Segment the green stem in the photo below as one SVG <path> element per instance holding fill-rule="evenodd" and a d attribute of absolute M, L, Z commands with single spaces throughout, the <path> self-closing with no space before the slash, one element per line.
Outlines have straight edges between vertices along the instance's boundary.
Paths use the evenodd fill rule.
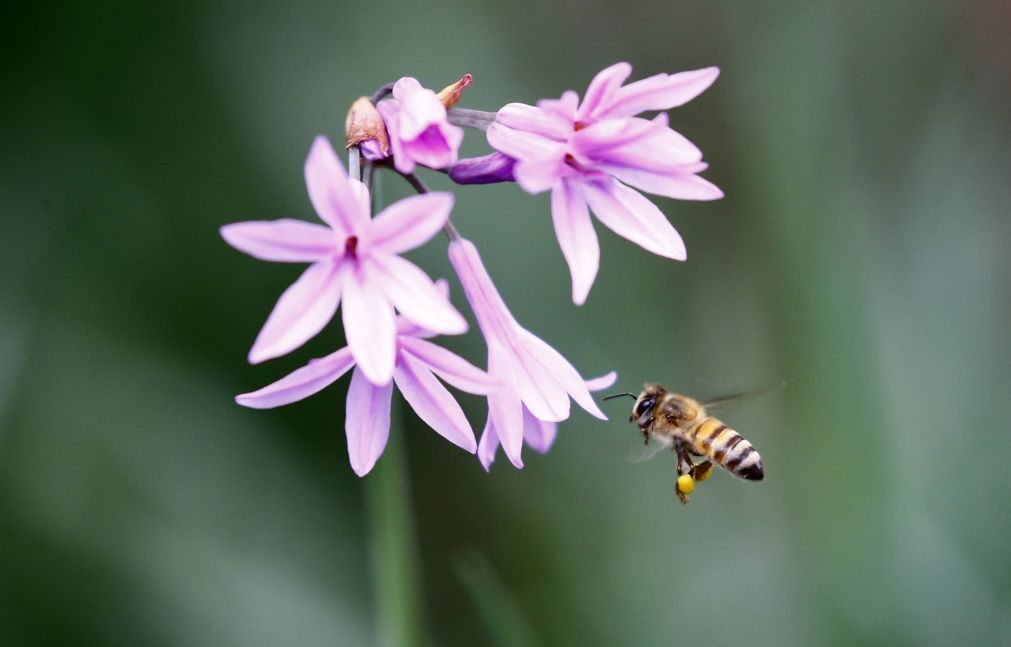
<path fill-rule="evenodd" d="M 382 457 L 370 475 L 365 479 L 366 503 L 370 528 L 372 552 L 371 556 L 378 644 L 390 647 L 409 647 L 424 644 L 423 608 L 420 592 L 418 559 L 414 536 L 414 523 L 411 511 L 408 466 L 403 450 L 403 438 L 393 432 L 397 427 L 392 420 L 391 436 Z"/>

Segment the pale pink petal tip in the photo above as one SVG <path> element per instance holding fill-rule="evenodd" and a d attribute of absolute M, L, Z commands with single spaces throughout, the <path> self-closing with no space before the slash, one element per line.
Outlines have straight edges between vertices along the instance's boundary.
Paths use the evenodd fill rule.
<path fill-rule="evenodd" d="M 260 409 L 272 408 L 284 405 L 307 398 L 330 385 L 352 368 L 354 362 L 348 348 L 343 348 L 324 357 L 310 361 L 307 365 L 298 369 L 281 379 L 254 392 L 239 395 L 235 398 L 237 403 L 243 406 Z"/>
<path fill-rule="evenodd" d="M 365 476 L 373 467 L 385 448 L 389 436 L 392 384 L 381 386 L 374 386 L 357 367 L 353 373 L 347 397 L 345 425 L 350 463 L 357 476 Z"/>
<path fill-rule="evenodd" d="M 489 419 L 480 440 L 478 447 L 478 458 L 483 468 L 488 472 L 494 460 L 499 446 L 499 442 L 493 426 L 491 420 Z"/>
<path fill-rule="evenodd" d="M 618 375 L 614 370 L 604 375 L 586 380 L 586 385 L 589 391 L 594 392 L 600 391 L 611 387 L 616 382 Z"/>
<path fill-rule="evenodd" d="M 299 347 L 320 332 L 333 317 L 341 299 L 341 283 L 337 278 L 334 266 L 327 263 L 317 263 L 310 266 L 281 296 L 260 332 L 248 356 L 249 363 L 254 364 L 283 355 Z"/>
<path fill-rule="evenodd" d="M 220 234 L 229 245 L 238 250 L 261 260 L 279 262 L 316 262 L 333 256 L 336 251 L 332 230 L 322 225 L 291 219 L 281 219 L 273 221 L 256 221 L 232 223 L 221 227 Z"/>

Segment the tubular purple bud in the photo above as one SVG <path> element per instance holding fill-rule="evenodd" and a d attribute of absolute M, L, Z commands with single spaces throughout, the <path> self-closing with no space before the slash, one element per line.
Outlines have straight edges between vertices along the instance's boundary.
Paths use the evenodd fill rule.
<path fill-rule="evenodd" d="M 451 108 L 458 103 L 462 95 L 463 90 L 473 83 L 473 79 L 472 75 L 468 73 L 463 76 L 460 80 L 446 87 L 437 94 L 439 99 L 447 109 Z"/>
<path fill-rule="evenodd" d="M 475 184 L 487 184 L 514 181 L 513 168 L 516 160 L 499 152 L 496 152 L 485 156 L 460 160 L 449 169 L 449 177 L 455 182 L 462 185 Z"/>
<path fill-rule="evenodd" d="M 352 105 L 347 114 L 345 130 L 347 148 L 357 145 L 361 145 L 363 154 L 367 159 L 374 160 L 388 157 L 390 153 L 390 143 L 384 122 L 378 111 L 368 98 L 363 96 L 356 100 Z"/>

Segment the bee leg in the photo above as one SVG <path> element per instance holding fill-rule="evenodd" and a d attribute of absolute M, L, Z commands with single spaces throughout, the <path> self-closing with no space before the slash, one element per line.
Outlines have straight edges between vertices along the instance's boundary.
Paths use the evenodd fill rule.
<path fill-rule="evenodd" d="M 692 467 L 690 472 L 695 481 L 703 481 L 711 476 L 713 469 L 713 465 L 711 461 L 706 460 Z"/>
<path fill-rule="evenodd" d="M 685 449 L 683 445 L 679 444 L 675 446 L 675 451 L 677 454 L 678 460 L 677 469 L 679 476 L 691 472 L 694 466 L 688 453 Z"/>

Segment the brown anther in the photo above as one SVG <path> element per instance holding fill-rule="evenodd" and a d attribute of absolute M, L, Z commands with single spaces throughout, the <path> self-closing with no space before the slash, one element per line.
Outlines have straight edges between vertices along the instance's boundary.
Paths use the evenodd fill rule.
<path fill-rule="evenodd" d="M 351 236 L 346 239 L 345 252 L 347 256 L 355 257 L 358 243 L 358 239 L 357 236 Z"/>

